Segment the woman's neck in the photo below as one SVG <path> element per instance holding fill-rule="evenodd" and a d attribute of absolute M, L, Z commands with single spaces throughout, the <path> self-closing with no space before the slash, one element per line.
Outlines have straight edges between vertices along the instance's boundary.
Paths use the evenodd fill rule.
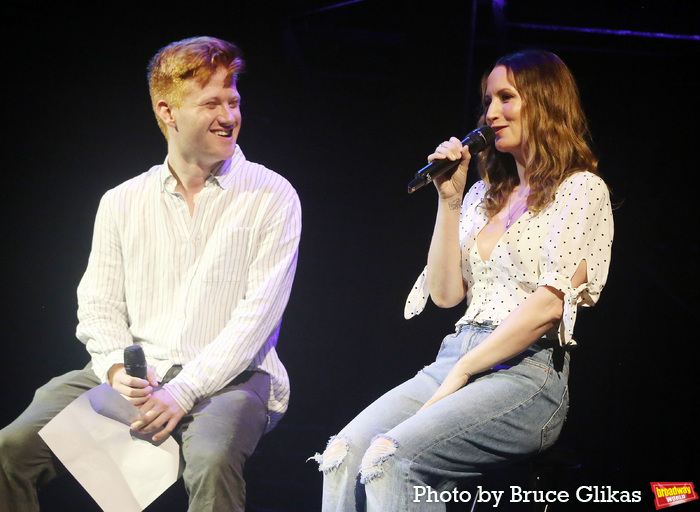
<path fill-rule="evenodd" d="M 519 179 L 519 183 L 521 187 L 525 187 L 529 191 L 529 186 L 526 174 L 525 164 L 520 162 L 516 158 L 516 164 L 517 172 Z"/>

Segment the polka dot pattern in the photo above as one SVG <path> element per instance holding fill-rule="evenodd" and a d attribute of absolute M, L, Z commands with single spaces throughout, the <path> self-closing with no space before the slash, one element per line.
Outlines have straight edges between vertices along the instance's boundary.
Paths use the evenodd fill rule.
<path fill-rule="evenodd" d="M 591 306 L 596 303 L 607 279 L 614 228 L 608 188 L 600 177 L 588 172 L 580 172 L 572 175 L 560 185 L 552 204 L 536 216 L 529 211 L 512 224 L 495 247 L 488 261 L 482 260 L 476 247 L 476 237 L 488 220 L 480 206 L 486 190 L 485 184 L 480 181 L 471 188 L 463 202 L 459 229 L 463 259 L 462 266 L 463 278 L 468 287 L 467 298 L 468 309 L 458 324 L 470 321 L 499 323 L 541 286 L 550 286 L 564 293 L 564 313 L 559 332 L 559 339 L 562 344 L 573 344 L 573 330 L 578 306 Z M 406 303 L 405 315 L 408 319 L 422 311 L 429 295 L 424 271 L 416 283 Z M 580 264 L 585 261 L 587 268 L 587 282 L 574 290 L 570 280 Z"/>

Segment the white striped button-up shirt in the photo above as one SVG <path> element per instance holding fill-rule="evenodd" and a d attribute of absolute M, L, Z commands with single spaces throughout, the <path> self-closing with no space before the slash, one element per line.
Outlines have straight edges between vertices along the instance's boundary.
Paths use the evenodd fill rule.
<path fill-rule="evenodd" d="M 164 386 L 183 410 L 189 411 L 196 402 L 214 394 L 245 370 L 262 370 L 271 376 L 269 407 L 272 426 L 287 409 L 290 381 L 275 349 L 282 317 L 292 288 L 301 229 L 301 210 L 297 193 L 284 178 L 260 165 L 247 161 L 238 146 L 233 157 L 208 179 L 191 216 L 185 199 L 175 191 L 176 182 L 166 162 L 112 189 L 103 196 L 97 212 L 91 253 L 86 271 L 78 287 L 78 338 L 87 345 L 96 375 L 105 382 L 111 365 L 123 362 L 123 349 L 136 342 L 143 347 L 148 364 L 161 379 L 172 365 L 184 366 L 179 375 Z"/>

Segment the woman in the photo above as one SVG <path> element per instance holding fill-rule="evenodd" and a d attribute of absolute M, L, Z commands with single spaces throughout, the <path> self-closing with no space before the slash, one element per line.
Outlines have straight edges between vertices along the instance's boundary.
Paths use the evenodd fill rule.
<path fill-rule="evenodd" d="M 456 137 L 442 143 L 428 159 L 462 160 L 454 174 L 434 180 L 440 200 L 426 268 L 407 301 L 406 318 L 421 312 L 429 295 L 439 307 L 452 307 L 467 299 L 468 307 L 455 332 L 444 339 L 436 360 L 410 380 L 381 397 L 330 440 L 325 453 L 316 457 L 324 474 L 323 511 L 370 511 L 444 510 L 445 504 L 426 492 L 427 486 L 437 491 L 454 489 L 457 481 L 526 457 L 550 447 L 559 435 L 568 407 L 568 352 L 578 305 L 591 306 L 596 302 L 607 278 L 613 229 L 608 189 L 597 173 L 597 162 L 587 144 L 588 131 L 575 81 L 566 66 L 556 55 L 541 51 L 524 51 L 501 58 L 482 82 L 483 114 L 479 124 L 487 124 L 495 131 L 495 146 L 478 155 L 481 178 L 463 197 L 470 154 Z"/>

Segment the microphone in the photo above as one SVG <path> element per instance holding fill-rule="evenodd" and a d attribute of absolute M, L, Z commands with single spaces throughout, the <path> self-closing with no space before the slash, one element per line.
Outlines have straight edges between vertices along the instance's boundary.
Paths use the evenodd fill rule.
<path fill-rule="evenodd" d="M 433 161 L 417 172 L 414 179 L 408 185 L 408 194 L 412 193 L 423 186 L 433 181 L 435 178 L 455 169 L 459 164 L 461 160 L 454 161 L 446 159 L 442 159 Z M 495 134 L 492 128 L 485 124 L 469 133 L 462 142 L 462 145 L 467 146 L 470 154 L 474 155 L 482 151 L 494 142 L 495 138 Z"/>
<path fill-rule="evenodd" d="M 147 373 L 147 367 L 144 353 L 142 347 L 139 345 L 132 345 L 125 348 L 124 353 L 124 363 L 127 375 L 137 377 L 142 379 L 146 379 Z"/>

